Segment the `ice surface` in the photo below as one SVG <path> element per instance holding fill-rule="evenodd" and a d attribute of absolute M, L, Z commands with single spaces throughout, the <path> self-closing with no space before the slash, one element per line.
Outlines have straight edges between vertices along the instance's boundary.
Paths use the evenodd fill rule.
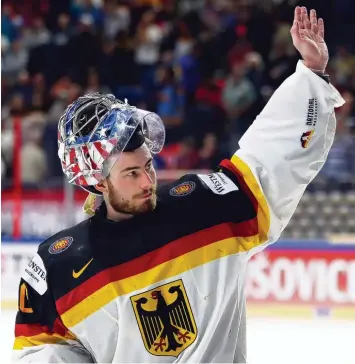
<path fill-rule="evenodd" d="M 329 364 L 339 363 L 346 364 L 355 363 L 355 349 L 354 345 L 355 325 L 355 321 L 336 321 L 324 318 L 317 320 L 309 320 L 291 319 L 287 321 L 283 320 L 269 319 L 249 319 L 247 336 L 248 340 L 248 363 L 253 364 L 269 363 L 278 364 Z"/>
<path fill-rule="evenodd" d="M 1 338 L 0 343 L 0 362 L 5 364 L 10 363 L 11 352 L 13 344 L 14 336 L 14 326 L 16 311 L 5 310 L 1 310 L 0 325 Z"/>

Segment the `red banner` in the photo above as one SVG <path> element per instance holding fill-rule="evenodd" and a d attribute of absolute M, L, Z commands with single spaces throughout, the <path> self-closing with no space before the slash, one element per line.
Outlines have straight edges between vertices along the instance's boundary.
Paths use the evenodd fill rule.
<path fill-rule="evenodd" d="M 334 248 L 329 250 L 313 250 L 287 249 L 283 250 L 271 249 L 258 254 L 249 261 L 248 268 L 248 276 L 246 290 L 248 302 L 253 303 L 268 303 L 306 305 L 311 305 L 319 308 L 324 307 L 332 308 L 342 306 L 351 306 L 355 304 L 355 250 L 336 250 Z"/>

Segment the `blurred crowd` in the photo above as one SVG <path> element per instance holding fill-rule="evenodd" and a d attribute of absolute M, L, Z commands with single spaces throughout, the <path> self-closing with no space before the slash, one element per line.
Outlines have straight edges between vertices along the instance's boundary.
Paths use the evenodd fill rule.
<path fill-rule="evenodd" d="M 6 1 L 2 3 L 1 73 L 2 105 L 1 160 L 2 180 L 11 184 L 14 168 L 14 145 L 20 149 L 21 173 L 23 185 L 34 186 L 62 179 L 62 172 L 57 153 L 57 123 L 66 106 L 79 96 L 89 92 L 111 93 L 120 99 L 127 98 L 129 103 L 158 113 L 164 121 L 167 131 L 166 147 L 155 159 L 157 169 L 208 169 L 216 167 L 221 158 L 228 157 L 236 150 L 238 141 L 279 85 L 294 71 L 299 55 L 293 46 L 289 31 L 294 8 L 299 1 L 265 0 L 256 1 L 234 0 L 27 0 Z M 326 36 L 332 58 L 327 70 L 333 83 L 341 92 L 347 103 L 337 111 L 338 129 L 335 142 L 321 176 L 335 184 L 344 183 L 355 178 L 355 39 L 354 35 L 355 1 L 338 0 L 329 7 L 328 1 L 303 1 L 301 5 L 314 6 L 326 21 Z M 16 119 L 21 127 L 21 143 L 17 146 L 14 130 Z"/>

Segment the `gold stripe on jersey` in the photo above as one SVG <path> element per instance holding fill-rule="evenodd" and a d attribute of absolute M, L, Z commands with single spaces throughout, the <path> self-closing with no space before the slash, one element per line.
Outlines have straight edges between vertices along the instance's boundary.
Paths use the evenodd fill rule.
<path fill-rule="evenodd" d="M 50 334 L 42 333 L 37 335 L 29 337 L 23 336 L 16 337 L 14 343 L 13 350 L 21 350 L 27 347 L 29 347 L 48 344 L 57 344 L 61 342 L 65 341 L 69 339 L 75 340 L 75 337 L 70 335 L 66 337 L 56 334 Z"/>
<path fill-rule="evenodd" d="M 264 243 L 268 240 L 268 234 L 270 226 L 270 214 L 268 204 L 264 195 L 255 177 L 250 169 L 246 163 L 236 155 L 232 156 L 231 161 L 241 174 L 245 182 L 249 188 L 257 202 L 258 205 L 257 210 L 258 232 L 259 230 L 258 238 L 258 242 L 256 242 L 255 247 Z"/>
<path fill-rule="evenodd" d="M 118 297 L 136 292 L 155 283 L 168 279 L 207 263 L 234 254 L 245 252 L 258 245 L 259 239 L 259 235 L 245 237 L 233 237 L 221 240 L 187 253 L 165 262 L 146 271 L 124 279 L 110 283 L 101 288 L 62 314 L 61 318 L 65 326 L 69 328 L 73 327 L 86 319 L 86 318 Z"/>

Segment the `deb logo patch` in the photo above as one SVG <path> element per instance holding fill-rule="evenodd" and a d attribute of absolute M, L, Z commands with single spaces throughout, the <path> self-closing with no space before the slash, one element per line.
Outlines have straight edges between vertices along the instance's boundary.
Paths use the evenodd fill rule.
<path fill-rule="evenodd" d="M 194 190 L 196 186 L 194 182 L 190 181 L 188 181 L 180 184 L 172 188 L 169 193 L 170 193 L 171 196 L 184 196 L 189 194 Z"/>
<path fill-rule="evenodd" d="M 24 272 L 22 277 L 29 285 L 41 295 L 43 295 L 47 290 L 47 283 L 46 279 L 47 273 L 43 262 L 41 258 L 37 253 L 32 259 L 29 263 Z"/>
<path fill-rule="evenodd" d="M 235 185 L 233 181 L 223 173 L 211 173 L 209 174 L 198 174 L 198 177 L 216 194 L 222 195 L 235 191 L 239 190 L 239 188 Z"/>
<path fill-rule="evenodd" d="M 48 250 L 50 254 L 58 254 L 63 252 L 67 249 L 69 248 L 73 241 L 73 238 L 71 237 L 66 237 L 59 240 L 58 240 L 50 245 L 49 250 Z"/>
<path fill-rule="evenodd" d="M 310 130 L 302 134 L 301 138 L 300 139 L 301 145 L 303 148 L 307 148 L 308 147 L 311 140 L 313 136 L 314 132 L 314 130 Z"/>

